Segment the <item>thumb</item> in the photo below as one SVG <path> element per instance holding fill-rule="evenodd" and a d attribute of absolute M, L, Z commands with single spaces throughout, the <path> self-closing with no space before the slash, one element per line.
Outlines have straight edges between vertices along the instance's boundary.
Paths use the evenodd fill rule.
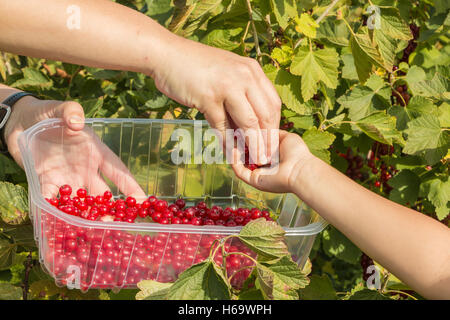
<path fill-rule="evenodd" d="M 84 127 L 84 122 L 85 118 L 84 115 L 84 111 L 82 107 L 79 103 L 71 101 L 67 101 L 60 104 L 55 111 L 56 117 L 61 118 L 70 130 L 77 131 L 81 131 Z"/>

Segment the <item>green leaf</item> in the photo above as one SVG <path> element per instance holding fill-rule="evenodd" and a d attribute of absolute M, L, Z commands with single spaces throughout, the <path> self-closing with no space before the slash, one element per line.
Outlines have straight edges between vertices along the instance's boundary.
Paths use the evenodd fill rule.
<path fill-rule="evenodd" d="M 402 107 L 400 106 L 392 106 L 388 111 L 389 114 L 395 116 L 397 119 L 396 123 L 397 129 L 402 131 L 407 128 L 407 123 L 411 120 L 419 117 L 425 114 L 433 114 L 439 116 L 437 108 L 430 99 L 420 96 L 413 96 L 410 100 L 407 106 Z M 441 121 L 444 118 L 439 117 Z"/>
<path fill-rule="evenodd" d="M 83 107 L 85 114 L 86 118 L 93 118 L 102 107 L 103 105 L 104 99 L 100 98 L 100 99 L 95 98 L 93 99 L 85 100 L 80 103 Z"/>
<path fill-rule="evenodd" d="M 323 248 L 327 255 L 332 257 L 334 256 L 346 262 L 353 264 L 358 264 L 361 256 L 361 252 L 359 248 L 354 244 L 344 235 L 334 227 L 330 227 L 323 231 L 322 240 Z"/>
<path fill-rule="evenodd" d="M 364 289 L 354 293 L 354 294 L 349 297 L 349 300 L 391 300 L 390 298 L 379 293 L 377 290 Z"/>
<path fill-rule="evenodd" d="M 239 293 L 238 299 L 241 300 L 264 300 L 264 297 L 261 291 L 262 290 L 260 290 L 256 288 L 251 288 L 253 289 L 244 290 Z"/>
<path fill-rule="evenodd" d="M 271 57 L 275 59 L 279 64 L 284 66 L 289 65 L 291 61 L 293 56 L 293 51 L 291 47 L 286 45 L 282 45 L 279 49 L 279 47 L 274 48 L 271 54 Z"/>
<path fill-rule="evenodd" d="M 349 44 L 350 33 L 344 22 L 341 20 L 335 20 L 331 17 L 326 19 L 321 22 L 317 31 L 317 38 L 335 45 L 342 46 L 348 46 Z"/>
<path fill-rule="evenodd" d="M 361 130 L 371 138 L 384 144 L 392 145 L 394 141 L 401 143 L 404 142 L 401 133 L 396 128 L 396 118 L 388 115 L 383 112 L 378 112 L 370 115 L 357 121 L 355 125 L 361 129 Z"/>
<path fill-rule="evenodd" d="M 380 27 L 381 32 L 385 34 L 389 37 L 394 39 L 405 40 L 407 41 L 413 39 L 410 29 L 407 23 L 401 17 L 398 9 L 393 7 L 380 7 L 380 19 L 381 29 Z"/>
<path fill-rule="evenodd" d="M 316 36 L 316 31 L 319 25 L 316 23 L 314 19 L 310 15 L 306 13 L 302 13 L 300 16 L 295 18 L 296 25 L 294 29 L 300 33 L 301 33 L 310 38 L 315 38 Z"/>
<path fill-rule="evenodd" d="M 308 285 L 309 280 L 301 271 L 296 263 L 288 256 L 284 256 L 274 261 L 263 262 L 257 263 L 256 268 L 257 277 L 256 282 L 260 289 L 265 299 L 286 300 L 293 300 L 298 299 L 298 295 L 297 290 Z"/>
<path fill-rule="evenodd" d="M 34 238 L 33 227 L 31 222 L 29 219 L 19 224 L 8 224 L 1 220 L 0 221 L 0 228 L 2 229 L 2 233 L 7 236 L 14 241 L 14 245 L 19 245 L 31 250 L 31 249 L 35 248 L 35 243 Z"/>
<path fill-rule="evenodd" d="M 310 279 L 310 283 L 306 288 L 299 290 L 299 296 L 301 300 L 338 300 L 336 292 L 333 287 L 333 285 L 329 277 L 325 274 L 321 276 L 317 275 L 312 275 Z"/>
<path fill-rule="evenodd" d="M 289 23 L 290 18 L 293 18 L 297 16 L 297 11 L 296 4 L 294 0 L 270 0 L 270 4 L 273 12 L 277 21 L 281 28 L 286 29 Z"/>
<path fill-rule="evenodd" d="M 336 89 L 338 82 L 338 75 L 339 57 L 336 51 L 332 48 L 321 49 L 314 51 L 307 47 L 300 47 L 292 62 L 290 70 L 292 74 L 302 76 L 301 83 L 302 96 L 307 102 L 317 91 L 319 82 L 321 81 L 328 87 L 332 89 Z"/>
<path fill-rule="evenodd" d="M 350 46 L 353 56 L 356 69 L 359 79 L 361 83 L 365 83 L 369 77 L 372 70 L 373 65 L 379 66 L 383 66 L 383 60 L 380 54 L 371 39 L 366 28 L 362 28 L 360 33 L 352 34 L 350 41 Z"/>
<path fill-rule="evenodd" d="M 9 283 L 0 283 L 0 300 L 21 300 L 23 292 L 22 293 L 22 288 L 18 287 L 15 286 Z"/>
<path fill-rule="evenodd" d="M 328 150 L 327 150 L 333 142 L 335 138 L 333 134 L 325 131 L 321 131 L 314 127 L 304 132 L 302 137 L 304 141 L 307 145 L 312 154 L 313 154 L 325 161 L 325 162 L 330 163 L 330 154 Z"/>
<path fill-rule="evenodd" d="M 289 118 L 289 121 L 294 123 L 294 128 L 301 129 L 305 129 L 305 130 L 309 129 L 314 126 L 314 120 L 313 116 L 296 116 Z"/>
<path fill-rule="evenodd" d="M 450 103 L 449 105 L 446 101 L 445 104 L 444 102 L 438 109 L 438 116 L 440 123 L 441 127 L 450 127 Z"/>
<path fill-rule="evenodd" d="M 261 218 L 252 221 L 243 227 L 239 235 L 239 238 L 242 242 L 259 255 L 265 257 L 272 259 L 289 254 L 284 238 L 285 231 L 280 225 L 275 222 L 266 221 L 265 219 Z"/>
<path fill-rule="evenodd" d="M 34 87 L 47 88 L 51 86 L 53 82 L 49 79 L 43 74 L 38 70 L 30 67 L 27 67 L 22 69 L 23 75 L 23 79 L 21 79 L 13 83 L 13 84 L 10 86 L 19 88 Z"/>
<path fill-rule="evenodd" d="M 0 182 L 0 216 L 5 222 L 10 223 L 18 223 L 22 222 L 25 218 L 28 211 L 28 198 L 27 194 L 25 190 L 22 186 L 13 184 L 8 182 Z"/>
<path fill-rule="evenodd" d="M 268 78 L 273 82 L 274 86 L 282 101 L 285 106 L 296 113 L 301 115 L 305 114 L 309 112 L 308 106 L 304 104 L 303 99 L 298 88 L 300 88 L 301 78 L 290 73 L 282 69 L 277 69 L 273 66 L 269 65 L 264 66 L 264 70 Z"/>
<path fill-rule="evenodd" d="M 436 208 L 436 214 L 439 220 L 443 220 L 449 214 L 450 210 L 450 179 L 448 176 L 445 181 L 437 177 L 436 177 L 422 183 L 420 187 L 421 189 L 421 194 L 425 194 L 427 197 Z"/>
<path fill-rule="evenodd" d="M 4 270 L 8 269 L 14 264 L 15 260 L 15 256 L 17 249 L 17 245 L 5 239 L 0 239 L 0 270 Z"/>
<path fill-rule="evenodd" d="M 436 163 L 446 155 L 450 146 L 450 134 L 448 131 L 444 131 L 440 126 L 439 119 L 433 115 L 425 115 L 413 120 L 408 123 L 408 129 L 404 131 L 408 135 L 403 152 L 408 154 L 423 155 L 428 164 L 432 165 Z"/>
<path fill-rule="evenodd" d="M 419 95 L 427 97 L 441 99 L 448 98 L 448 81 L 445 76 L 438 72 L 435 72 L 433 77 L 430 81 L 426 77 L 425 71 L 421 68 L 417 66 L 412 66 L 408 71 L 406 76 L 406 80 L 410 89 L 414 95 Z"/>
<path fill-rule="evenodd" d="M 230 299 L 230 288 L 221 271 L 211 259 L 208 259 L 200 263 L 192 266 L 183 272 L 176 281 L 169 289 L 167 296 L 167 299 L 172 300 L 221 300 Z"/>
<path fill-rule="evenodd" d="M 417 199 L 419 193 L 420 179 L 413 171 L 407 170 L 402 170 L 387 182 L 389 185 L 394 188 L 389 195 L 389 199 L 403 205 L 410 204 L 414 204 Z"/>
<path fill-rule="evenodd" d="M 374 29 L 374 40 L 378 46 L 379 52 L 383 61 L 383 65 L 386 70 L 390 72 L 392 71 L 395 61 L 396 49 L 398 45 L 398 40 L 390 37 L 381 29 Z"/>
<path fill-rule="evenodd" d="M 344 54 L 340 56 L 344 64 L 342 68 L 342 78 L 352 80 L 359 80 L 354 61 L 354 59 L 352 54 Z"/>
<path fill-rule="evenodd" d="M 161 300 L 166 299 L 170 288 L 174 283 L 162 283 L 157 281 L 151 280 L 142 280 L 137 285 L 140 290 L 136 295 L 136 300 L 144 300 L 142 299 L 151 300 Z"/>
<path fill-rule="evenodd" d="M 366 84 L 366 86 L 359 85 L 350 90 L 344 95 L 338 98 L 337 101 L 339 103 L 344 107 L 349 109 L 349 118 L 353 121 L 359 120 L 377 111 L 384 110 L 390 106 L 389 99 L 391 92 L 391 88 L 387 87 L 383 80 L 378 75 L 372 75 Z"/>
<path fill-rule="evenodd" d="M 231 51 L 239 47 L 240 43 L 236 41 L 231 40 L 232 37 L 235 36 L 241 32 L 243 28 L 237 28 L 232 30 L 226 29 L 215 29 L 210 32 L 203 38 L 201 42 L 207 45 Z"/>

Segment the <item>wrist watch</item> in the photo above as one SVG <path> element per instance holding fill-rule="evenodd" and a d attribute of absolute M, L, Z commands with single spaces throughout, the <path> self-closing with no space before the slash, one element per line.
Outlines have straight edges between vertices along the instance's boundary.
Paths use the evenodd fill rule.
<path fill-rule="evenodd" d="M 25 92 L 18 92 L 11 95 L 6 99 L 0 103 L 0 138 L 1 146 L 0 151 L 3 153 L 7 152 L 7 147 L 4 135 L 4 129 L 9 118 L 10 117 L 13 105 L 22 98 L 26 96 L 32 96 L 37 97 L 33 93 Z"/>

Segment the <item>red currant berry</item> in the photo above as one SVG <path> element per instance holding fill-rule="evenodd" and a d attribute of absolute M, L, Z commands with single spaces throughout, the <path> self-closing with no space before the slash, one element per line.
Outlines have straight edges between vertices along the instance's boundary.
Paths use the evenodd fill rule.
<path fill-rule="evenodd" d="M 134 207 L 136 204 L 136 199 L 133 197 L 127 197 L 125 201 L 127 206 L 130 207 Z"/>
<path fill-rule="evenodd" d="M 161 219 L 162 218 L 162 214 L 160 212 L 156 211 L 152 214 L 152 216 L 151 217 L 154 222 L 159 222 Z"/>
<path fill-rule="evenodd" d="M 143 202 L 141 206 L 141 208 L 145 209 L 149 209 L 151 206 L 151 205 L 150 201 L 146 200 L 144 201 Z"/>
<path fill-rule="evenodd" d="M 374 183 L 375 187 L 379 188 L 381 186 L 381 182 L 379 181 L 375 181 L 375 185 Z"/>
<path fill-rule="evenodd" d="M 220 219 L 215 221 L 215 225 L 224 226 L 225 225 L 225 221 Z"/>
<path fill-rule="evenodd" d="M 250 213 L 251 213 L 251 219 L 257 219 L 261 217 L 262 217 L 262 215 L 260 211 L 261 210 L 256 209 L 258 208 L 253 208 Z"/>
<path fill-rule="evenodd" d="M 111 192 L 109 191 L 105 191 L 103 196 L 104 198 L 104 199 L 108 200 L 112 199 L 113 196 Z"/>
<path fill-rule="evenodd" d="M 139 217 L 144 218 L 148 215 L 148 210 L 144 208 L 140 208 L 138 211 L 138 213 Z"/>
<path fill-rule="evenodd" d="M 89 206 L 90 206 L 94 205 L 95 202 L 95 198 L 91 196 L 86 196 L 85 201 L 85 203 Z"/>
<path fill-rule="evenodd" d="M 146 200 L 150 202 L 151 206 L 153 206 L 158 199 L 154 196 L 151 196 Z"/>
<path fill-rule="evenodd" d="M 167 201 L 163 200 L 157 200 L 155 203 L 154 207 L 156 211 L 163 212 L 168 206 Z"/>
<path fill-rule="evenodd" d="M 65 247 L 66 251 L 71 251 L 69 252 L 76 250 L 77 248 L 77 241 L 74 239 L 67 239 L 65 243 Z"/>
<path fill-rule="evenodd" d="M 62 186 L 59 189 L 59 193 L 61 196 L 66 195 L 70 196 L 72 192 L 72 188 L 68 185 L 66 184 Z"/>
<path fill-rule="evenodd" d="M 182 222 L 182 220 L 180 218 L 176 217 L 175 217 L 171 219 L 172 224 L 181 224 Z"/>
<path fill-rule="evenodd" d="M 220 218 L 220 214 L 217 210 L 213 210 L 211 209 L 208 214 L 209 218 L 213 220 L 214 221 L 219 219 Z"/>
<path fill-rule="evenodd" d="M 49 199 L 49 203 L 53 206 L 57 206 L 59 202 L 58 199 L 52 198 L 53 199 Z"/>
<path fill-rule="evenodd" d="M 170 204 L 172 205 L 169 205 L 168 209 L 175 214 L 175 213 L 179 211 L 178 205 L 177 207 L 175 204 Z"/>
<path fill-rule="evenodd" d="M 203 223 L 202 222 L 200 218 L 195 217 L 191 219 L 190 224 L 194 225 L 199 226 Z"/>
<path fill-rule="evenodd" d="M 183 218 L 182 219 L 182 224 L 190 224 L 190 219 L 185 217 Z"/>
<path fill-rule="evenodd" d="M 197 208 L 200 209 L 206 209 L 206 207 L 207 207 L 205 202 L 201 201 L 197 204 Z"/>
<path fill-rule="evenodd" d="M 183 199 L 179 199 L 175 201 L 175 205 L 180 209 L 183 209 L 185 206 L 186 205 L 184 200 Z"/>
<path fill-rule="evenodd" d="M 244 221 L 244 217 L 240 216 L 237 216 L 234 218 L 234 222 L 238 225 L 242 225 Z"/>
<path fill-rule="evenodd" d="M 87 190 L 83 188 L 81 188 L 77 190 L 77 196 L 82 199 L 84 199 L 87 195 Z"/>
<path fill-rule="evenodd" d="M 191 207 L 192 208 L 188 208 L 184 210 L 184 216 L 188 219 L 190 220 L 191 219 L 195 216 L 196 211 L 195 209 Z"/>
<path fill-rule="evenodd" d="M 235 221 L 231 219 L 229 220 L 224 224 L 228 227 L 235 227 L 237 226 L 236 222 L 233 222 Z"/>
<path fill-rule="evenodd" d="M 59 200 L 59 204 L 62 205 L 67 205 L 70 201 L 70 199 L 71 201 L 70 196 L 66 195 L 62 195 Z"/>

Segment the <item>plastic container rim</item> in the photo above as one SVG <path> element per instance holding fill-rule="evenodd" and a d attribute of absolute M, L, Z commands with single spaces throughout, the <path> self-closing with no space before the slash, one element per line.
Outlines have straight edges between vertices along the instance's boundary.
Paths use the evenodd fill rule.
<path fill-rule="evenodd" d="M 65 214 L 48 203 L 44 198 L 39 190 L 37 174 L 33 165 L 33 159 L 28 153 L 28 144 L 32 136 L 50 126 L 55 127 L 62 127 L 63 120 L 53 118 L 44 120 L 27 129 L 19 135 L 18 142 L 21 153 L 24 166 L 31 175 L 28 179 L 28 184 L 31 192 L 30 197 L 32 202 L 36 204 L 39 208 L 66 222 L 79 227 L 101 229 L 109 229 L 142 232 L 165 232 L 188 233 L 217 234 L 238 234 L 243 226 L 232 227 L 218 226 L 167 225 L 144 222 L 132 224 L 124 222 L 106 222 L 90 221 L 74 216 Z M 206 120 L 173 120 L 157 119 L 101 118 L 85 118 L 85 124 L 92 124 L 96 122 L 117 123 L 122 123 L 126 122 L 135 123 L 161 123 L 161 122 L 173 124 L 192 124 L 199 121 L 203 124 L 209 125 Z M 321 232 L 328 224 L 324 219 L 320 217 L 320 221 L 315 222 L 302 227 L 283 227 L 287 236 L 304 236 L 315 235 Z"/>

